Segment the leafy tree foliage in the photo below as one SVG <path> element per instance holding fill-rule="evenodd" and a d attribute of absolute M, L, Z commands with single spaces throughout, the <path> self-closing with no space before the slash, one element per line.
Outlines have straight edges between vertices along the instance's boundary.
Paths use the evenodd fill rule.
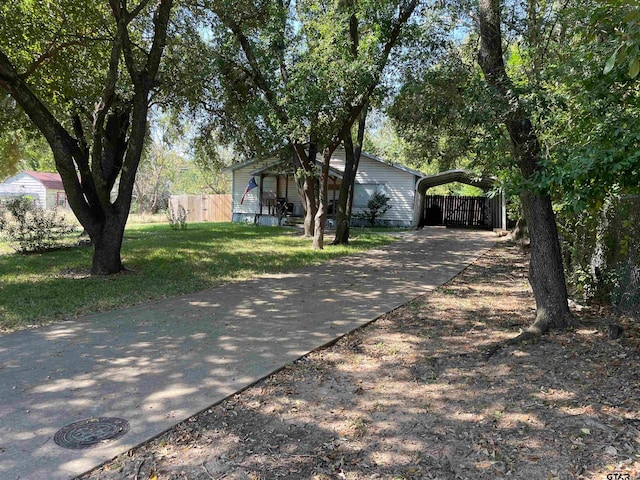
<path fill-rule="evenodd" d="M 155 87 L 168 29 L 172 0 L 161 0 L 155 4 L 145 0 L 131 7 L 123 0 L 79 2 L 68 0 L 47 3 L 46 8 L 36 2 L 23 1 L 2 4 L 0 12 L 4 20 L 0 28 L 0 87 L 7 94 L 3 101 L 18 106 L 46 139 L 52 150 L 57 170 L 61 175 L 70 206 L 90 237 L 94 248 L 92 273 L 107 274 L 123 270 L 120 253 L 124 228 L 129 211 L 134 182 L 144 143 L 151 90 Z M 117 184 L 117 193 L 112 201 L 112 191 Z"/>
<path fill-rule="evenodd" d="M 202 109 L 199 118 L 211 121 L 200 125 L 207 138 L 211 131 L 218 131 L 217 137 L 249 155 L 264 152 L 281 151 L 284 158 L 292 158 L 306 209 L 305 232 L 314 235 L 314 246 L 322 248 L 327 194 L 326 188 L 330 156 L 350 130 L 379 84 L 391 50 L 417 5 L 417 1 L 349 2 L 326 3 L 313 0 L 302 0 L 293 4 L 276 0 L 267 2 L 201 2 L 184 21 L 186 43 L 176 45 L 172 57 L 189 57 L 184 64 L 205 63 L 201 75 L 187 80 L 185 89 Z M 316 155 L 323 155 L 319 167 L 316 162 Z M 177 70 L 181 68 L 179 62 L 171 62 Z"/>
<path fill-rule="evenodd" d="M 465 168 L 493 174 L 497 171 L 508 171 L 512 169 L 511 152 L 493 100 L 476 63 L 472 60 L 468 44 L 457 47 L 452 46 L 437 65 L 408 72 L 401 89 L 388 110 L 393 127 L 400 132 L 404 141 L 407 161 L 415 167 L 431 173 L 454 168 Z"/>
<path fill-rule="evenodd" d="M 611 72 L 616 65 L 620 67 L 627 67 L 627 75 L 634 80 L 640 72 L 640 0 L 608 0 L 604 5 L 599 6 L 594 17 L 598 24 L 612 39 L 615 49 L 604 65 L 604 74 Z"/>
<path fill-rule="evenodd" d="M 467 50 L 477 43 L 473 35 L 439 64 L 417 71 L 417 79 L 404 85 L 390 112 L 404 138 L 444 164 L 464 164 L 499 172 L 510 191 L 525 191 L 552 196 L 570 256 L 570 267 L 583 279 L 591 259 L 585 261 L 584 245 L 594 252 L 604 205 L 616 204 L 615 198 L 638 191 L 640 168 L 638 136 L 638 83 L 633 78 L 637 8 L 630 7 L 633 3 L 611 1 L 605 4 L 580 0 L 562 3 L 543 3 L 529 0 L 512 4 L 492 2 L 484 7 L 500 14 L 505 63 L 504 74 L 492 72 L 503 79 L 492 84 L 501 95 L 492 99 Z M 539 147 L 534 170 L 522 176 L 513 169 L 510 152 L 517 155 L 528 148 L 526 138 L 518 139 L 516 130 L 528 120 Z M 508 126 L 518 108 L 521 114 L 520 125 Z M 512 144 L 511 152 L 505 149 L 509 140 Z M 614 62 L 611 52 L 617 48 Z"/>

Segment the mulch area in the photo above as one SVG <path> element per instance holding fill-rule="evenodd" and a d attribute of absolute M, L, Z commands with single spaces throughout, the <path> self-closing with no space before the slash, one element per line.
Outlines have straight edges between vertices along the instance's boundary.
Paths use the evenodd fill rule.
<path fill-rule="evenodd" d="M 192 480 L 249 479 L 504 479 L 640 479 L 640 321 L 614 314 L 606 308 L 575 306 L 582 327 L 570 332 L 554 332 L 533 343 L 505 348 L 487 357 L 487 348 L 497 340 L 512 338 L 533 320 L 535 307 L 527 280 L 527 259 L 515 245 L 503 241 L 448 284 L 393 311 L 322 350 L 314 352 L 250 388 L 181 423 L 163 435 L 84 475 L 81 479 L 188 479 Z M 621 338 L 609 340 L 611 322 L 624 328 Z"/>

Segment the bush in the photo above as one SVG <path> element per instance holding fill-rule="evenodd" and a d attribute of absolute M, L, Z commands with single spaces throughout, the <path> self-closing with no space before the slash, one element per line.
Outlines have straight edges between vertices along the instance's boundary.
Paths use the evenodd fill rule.
<path fill-rule="evenodd" d="M 40 252 L 59 247 L 62 238 L 75 230 L 75 226 L 70 224 L 54 210 L 46 210 L 38 206 L 32 198 L 25 196 L 20 196 L 0 203 L 0 234 L 7 239 L 12 248 L 17 252 L 22 253 Z"/>
<path fill-rule="evenodd" d="M 354 216 L 358 219 L 366 221 L 373 227 L 378 219 L 384 215 L 393 206 L 389 205 L 390 198 L 380 191 L 376 191 L 371 196 L 367 204 L 367 209 L 357 213 Z"/>
<path fill-rule="evenodd" d="M 175 230 L 185 230 L 187 227 L 187 217 L 188 213 L 182 205 L 178 205 L 175 209 L 171 206 L 168 207 L 166 211 L 168 220 L 171 228 Z"/>

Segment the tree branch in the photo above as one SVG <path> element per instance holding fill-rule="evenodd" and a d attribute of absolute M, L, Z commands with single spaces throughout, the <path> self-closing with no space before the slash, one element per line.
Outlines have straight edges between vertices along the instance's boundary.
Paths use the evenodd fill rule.
<path fill-rule="evenodd" d="M 83 45 L 85 42 L 80 39 L 76 40 L 65 42 L 54 47 L 49 48 L 46 52 L 41 55 L 33 62 L 29 66 L 26 70 L 22 75 L 23 78 L 26 78 L 30 76 L 43 64 L 48 60 L 54 58 L 64 49 L 72 46 Z"/>
<path fill-rule="evenodd" d="M 147 116 L 149 105 L 149 94 L 155 83 L 165 45 L 171 10 L 173 5 L 173 0 L 159 0 L 158 6 L 154 14 L 154 35 L 152 45 L 146 63 L 138 77 L 138 82 L 134 81 L 134 97 L 132 105 L 131 124 L 128 143 L 122 169 L 116 203 L 119 208 L 130 201 L 134 186 L 135 178 L 143 148 L 147 125 Z"/>
<path fill-rule="evenodd" d="M 110 193 L 104 178 L 100 174 L 103 161 L 103 143 L 105 120 L 114 100 L 119 69 L 119 64 L 125 38 L 127 25 L 126 18 L 120 5 L 117 0 L 110 0 L 109 2 L 113 13 L 117 23 L 117 28 L 112 47 L 106 81 L 101 100 L 96 106 L 94 113 L 94 117 L 93 142 L 91 160 L 91 169 L 95 186 L 102 205 L 106 208 L 110 203 Z"/>
<path fill-rule="evenodd" d="M 278 116 L 279 120 L 283 123 L 288 123 L 288 118 L 285 112 L 278 103 L 277 97 L 260 69 L 248 39 L 242 30 L 239 24 L 232 19 L 225 16 L 220 16 L 221 19 L 232 32 L 238 41 L 247 60 L 251 69 L 251 77 L 258 88 L 263 91 L 267 100 Z"/>
<path fill-rule="evenodd" d="M 128 21 L 127 19 L 127 24 L 137 17 L 142 10 L 149 4 L 150 0 L 143 0 L 130 12 L 126 14 Z"/>
<path fill-rule="evenodd" d="M 372 80 L 369 85 L 360 97 L 359 101 L 355 105 L 350 108 L 350 114 L 344 122 L 342 128 L 331 143 L 338 145 L 357 119 L 377 87 L 389 57 L 390 53 L 397 42 L 403 27 L 408 21 L 418 4 L 418 0 L 411 0 L 404 10 L 401 8 L 387 41 L 382 50 L 382 53 L 377 63 Z"/>
<path fill-rule="evenodd" d="M 57 120 L 49 110 L 31 90 L 18 73 L 5 53 L 0 49 L 0 85 L 6 89 L 46 139 L 52 149 L 57 169 L 61 175 L 69 201 L 83 226 L 92 222 L 91 208 L 87 202 L 87 197 L 83 194 L 77 174 L 74 160 L 81 164 L 85 157 L 81 147 L 78 143 Z"/>

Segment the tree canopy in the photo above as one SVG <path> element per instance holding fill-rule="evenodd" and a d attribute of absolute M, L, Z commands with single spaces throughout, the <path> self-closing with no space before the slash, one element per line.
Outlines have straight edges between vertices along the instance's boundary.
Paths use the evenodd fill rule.
<path fill-rule="evenodd" d="M 0 86 L 9 98 L 4 99 L 18 106 L 46 139 L 53 153 L 56 167 L 61 176 L 70 206 L 92 240 L 94 251 L 92 272 L 98 274 L 109 274 L 122 270 L 120 254 L 123 233 L 129 211 L 134 182 L 145 139 L 151 90 L 155 88 L 168 30 L 173 0 L 161 0 L 156 5 L 144 0 L 130 8 L 125 0 L 111 0 L 107 3 L 95 1 L 79 3 L 69 0 L 58 3 L 50 2 L 46 7 L 27 0 L 2 5 L 4 21 L 0 33 Z M 112 199 L 114 186 L 117 192 Z"/>

